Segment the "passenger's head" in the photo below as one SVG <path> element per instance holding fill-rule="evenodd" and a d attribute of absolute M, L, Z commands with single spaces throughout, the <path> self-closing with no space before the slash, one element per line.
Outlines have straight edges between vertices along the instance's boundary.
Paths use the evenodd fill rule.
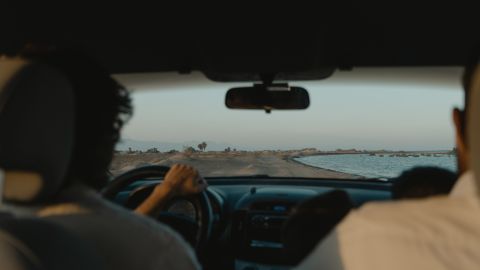
<path fill-rule="evenodd" d="M 448 170 L 435 167 L 418 167 L 411 169 L 404 172 L 397 178 L 393 180 L 392 197 L 395 199 L 404 199 L 423 198 L 431 196 L 447 194 L 450 192 L 457 179 L 456 174 Z"/>
<path fill-rule="evenodd" d="M 51 65 L 65 74 L 72 84 L 74 92 L 76 113 L 75 118 L 75 140 L 72 160 L 67 173 L 67 185 L 76 182 L 80 182 L 96 189 L 102 188 L 109 180 L 108 169 L 112 159 L 115 145 L 119 141 L 121 128 L 125 122 L 132 114 L 132 108 L 129 94 L 126 89 L 111 77 L 109 73 L 87 54 L 76 50 L 42 50 L 28 49 L 21 53 L 24 57 Z"/>
<path fill-rule="evenodd" d="M 469 105 L 469 96 L 470 96 L 473 78 L 476 69 L 478 68 L 480 60 L 480 55 L 476 55 L 470 58 L 465 68 L 464 74 L 462 78 L 462 85 L 464 90 L 465 96 L 465 106 L 463 110 L 458 108 L 454 109 L 453 114 L 453 118 L 455 126 L 456 135 L 457 157 L 458 159 L 459 173 L 463 173 L 468 170 L 468 146 L 466 142 L 466 133 L 467 135 L 466 126 L 467 121 L 466 118 L 466 113 L 468 109 Z"/>

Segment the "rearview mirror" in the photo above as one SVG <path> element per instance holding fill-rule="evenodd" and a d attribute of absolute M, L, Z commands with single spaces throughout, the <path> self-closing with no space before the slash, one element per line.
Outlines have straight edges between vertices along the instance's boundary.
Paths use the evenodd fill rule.
<path fill-rule="evenodd" d="M 251 87 L 242 87 L 230 89 L 227 93 L 225 102 L 227 107 L 233 109 L 252 109 L 265 110 L 268 114 L 272 110 L 296 110 L 309 108 L 310 103 L 309 94 L 304 88 L 298 87 L 291 87 L 286 84 L 274 84 L 270 85 L 256 84 Z"/>

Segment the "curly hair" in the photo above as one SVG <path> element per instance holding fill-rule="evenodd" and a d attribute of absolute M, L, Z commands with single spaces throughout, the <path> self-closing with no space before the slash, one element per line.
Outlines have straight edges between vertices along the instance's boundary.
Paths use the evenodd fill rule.
<path fill-rule="evenodd" d="M 75 140 L 72 159 L 67 173 L 66 186 L 76 182 L 80 182 L 96 189 L 102 189 L 109 181 L 108 169 L 113 158 L 114 148 L 120 137 L 120 132 L 123 126 L 133 113 L 130 96 L 126 88 L 112 78 L 108 72 L 91 57 L 82 51 L 69 49 L 55 50 L 37 50 L 30 48 L 23 50 L 20 56 L 50 65 L 64 73 L 72 84 L 75 96 Z"/>

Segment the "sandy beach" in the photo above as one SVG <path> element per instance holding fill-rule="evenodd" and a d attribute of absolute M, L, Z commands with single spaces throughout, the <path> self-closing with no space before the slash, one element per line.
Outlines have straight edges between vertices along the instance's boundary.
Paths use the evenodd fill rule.
<path fill-rule="evenodd" d="M 291 177 L 328 178 L 355 179 L 362 177 L 354 175 L 313 167 L 294 161 L 293 157 L 304 155 L 306 153 L 273 151 L 251 152 L 215 152 L 177 153 L 120 153 L 116 154 L 111 167 L 111 171 L 114 176 L 135 168 L 147 165 L 163 165 L 170 166 L 176 163 L 188 164 L 197 168 L 203 176 L 207 177 L 224 176 L 240 176 L 257 175 L 259 174 L 272 176 Z"/>

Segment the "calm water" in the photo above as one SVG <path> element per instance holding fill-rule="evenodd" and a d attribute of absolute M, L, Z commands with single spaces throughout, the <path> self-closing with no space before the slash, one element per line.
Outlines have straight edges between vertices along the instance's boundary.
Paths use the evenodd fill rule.
<path fill-rule="evenodd" d="M 296 160 L 305 164 L 321 168 L 352 174 L 358 175 L 370 178 L 391 178 L 399 176 L 402 171 L 418 166 L 435 166 L 448 169 L 452 171 L 456 171 L 456 157 L 452 155 L 453 156 L 425 157 L 427 156 L 415 157 L 390 157 L 386 154 L 384 157 L 376 156 L 371 156 L 367 154 L 348 154 L 346 155 L 327 155 L 296 158 Z"/>

